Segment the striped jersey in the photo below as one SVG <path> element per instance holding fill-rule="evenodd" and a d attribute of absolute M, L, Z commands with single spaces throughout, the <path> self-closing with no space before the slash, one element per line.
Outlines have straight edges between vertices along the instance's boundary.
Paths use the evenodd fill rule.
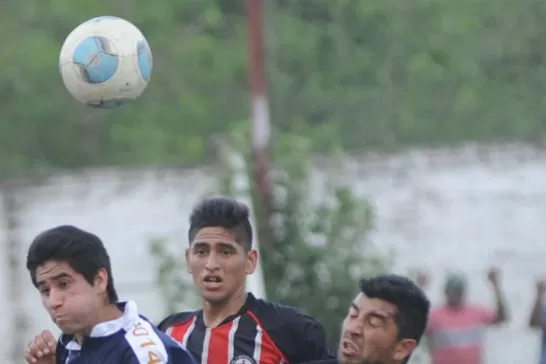
<path fill-rule="evenodd" d="M 216 327 L 212 328 L 207 328 L 204 323 L 202 310 L 175 314 L 168 317 L 157 326 L 189 350 L 200 364 L 297 364 L 309 361 L 331 358 L 331 353 L 328 349 L 325 332 L 321 324 L 317 321 L 294 308 L 255 298 L 252 294 L 248 292 L 246 302 L 238 313 L 229 317 Z"/>

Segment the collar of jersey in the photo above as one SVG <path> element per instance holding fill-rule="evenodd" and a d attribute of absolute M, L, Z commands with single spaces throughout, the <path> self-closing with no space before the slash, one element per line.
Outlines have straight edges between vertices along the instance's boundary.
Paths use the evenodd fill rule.
<path fill-rule="evenodd" d="M 255 296 L 251 293 L 247 291 L 247 297 L 243 305 L 237 313 L 227 317 L 226 319 L 221 322 L 218 326 L 221 326 L 228 323 L 232 321 L 236 318 L 242 315 L 253 306 L 253 305 L 256 300 Z M 197 324 L 201 326 L 205 326 L 203 316 L 203 310 L 199 310 L 197 313 Z"/>
<path fill-rule="evenodd" d="M 128 301 L 126 302 L 118 302 L 117 305 L 123 312 L 122 316 L 116 319 L 97 324 L 92 330 L 89 336 L 91 338 L 97 338 L 106 337 L 114 334 L 123 329 L 127 330 L 139 320 L 138 310 L 135 301 Z M 61 343 L 69 350 L 80 350 L 81 348 L 80 344 L 75 341 L 73 335 L 66 335 L 62 334 L 60 339 Z"/>

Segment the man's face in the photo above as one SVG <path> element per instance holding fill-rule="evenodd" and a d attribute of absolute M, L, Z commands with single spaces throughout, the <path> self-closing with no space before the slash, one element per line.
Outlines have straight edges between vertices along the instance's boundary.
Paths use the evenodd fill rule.
<path fill-rule="evenodd" d="M 85 334 L 91 331 L 96 321 L 107 283 L 107 273 L 103 270 L 99 271 L 94 285 L 90 285 L 81 274 L 72 269 L 68 263 L 57 261 L 50 261 L 36 268 L 36 280 L 43 304 L 54 322 L 64 334 Z"/>
<path fill-rule="evenodd" d="M 395 317 L 397 313 L 397 306 L 381 299 L 369 298 L 360 293 L 350 306 L 348 314 L 343 322 L 342 330 L 338 353 L 339 362 L 343 364 L 389 364 L 400 363 L 412 352 L 416 345 L 415 340 L 405 339 L 398 340 L 398 328 L 395 322 Z"/>
<path fill-rule="evenodd" d="M 446 302 L 449 307 L 459 307 L 463 305 L 464 303 L 464 291 L 461 289 L 446 288 L 445 293 L 446 298 Z"/>
<path fill-rule="evenodd" d="M 226 302 L 237 293 L 244 292 L 246 276 L 255 272 L 257 257 L 257 252 L 253 250 L 246 253 L 241 245 L 235 241 L 235 235 L 227 229 L 220 227 L 206 227 L 198 231 L 186 253 L 186 259 L 189 271 L 192 275 L 194 283 L 204 300 L 212 304 L 221 304 Z"/>

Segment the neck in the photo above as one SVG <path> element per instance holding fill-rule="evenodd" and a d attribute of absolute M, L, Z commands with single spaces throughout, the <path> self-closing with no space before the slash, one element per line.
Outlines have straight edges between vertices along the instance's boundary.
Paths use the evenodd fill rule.
<path fill-rule="evenodd" d="M 206 301 L 203 302 L 203 317 L 205 326 L 212 328 L 217 326 L 230 316 L 235 314 L 240 311 L 246 300 L 247 296 L 244 287 L 227 300 L 222 302 L 214 303 Z"/>
<path fill-rule="evenodd" d="M 81 345 L 83 341 L 84 337 L 89 336 L 94 328 L 96 326 L 102 323 L 114 320 L 119 318 L 124 314 L 115 304 L 109 303 L 97 314 L 96 318 L 92 321 L 90 326 L 83 332 L 75 334 L 74 339 Z"/>

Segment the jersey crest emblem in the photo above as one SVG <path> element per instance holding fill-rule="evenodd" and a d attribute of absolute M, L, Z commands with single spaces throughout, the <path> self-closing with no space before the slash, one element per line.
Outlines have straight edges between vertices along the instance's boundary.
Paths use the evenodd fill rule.
<path fill-rule="evenodd" d="M 252 358 L 248 356 L 244 355 L 240 355 L 235 357 L 230 361 L 230 364 L 257 364 L 255 360 Z"/>

